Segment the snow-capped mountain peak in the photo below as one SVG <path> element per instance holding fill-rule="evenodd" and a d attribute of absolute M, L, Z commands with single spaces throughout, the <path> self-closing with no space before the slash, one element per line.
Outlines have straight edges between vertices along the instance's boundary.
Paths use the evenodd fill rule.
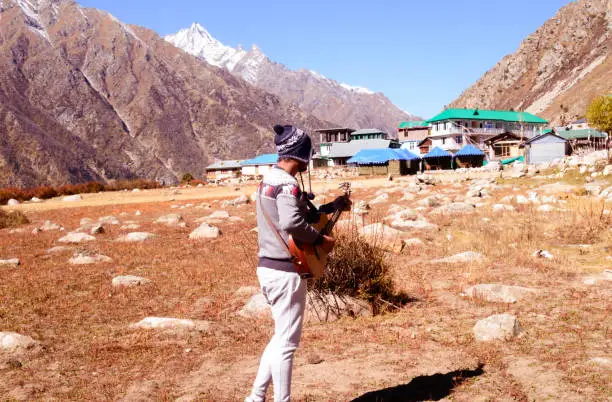
<path fill-rule="evenodd" d="M 235 66 L 246 53 L 241 47 L 237 49 L 224 45 L 216 39 L 203 27 L 198 23 L 193 23 L 190 28 L 181 29 L 177 34 L 165 36 L 165 39 L 172 44 L 197 57 L 203 58 L 210 64 L 220 67 L 225 67 L 232 71 Z"/>
<path fill-rule="evenodd" d="M 298 71 L 290 70 L 286 67 L 269 59 L 255 43 L 247 52 L 239 45 L 235 48 L 225 45 L 216 39 L 201 25 L 194 23 L 190 28 L 184 29 L 173 35 L 169 35 L 164 38 L 177 47 L 218 67 L 225 68 L 235 75 L 260 88 L 277 95 L 286 101 L 297 104 L 303 110 L 324 120 L 349 127 L 366 128 L 373 126 L 382 127 L 390 133 L 394 133 L 399 122 L 415 117 L 405 113 L 390 102 L 384 95 L 359 86 L 352 86 L 332 79 L 312 70 L 302 69 Z"/>

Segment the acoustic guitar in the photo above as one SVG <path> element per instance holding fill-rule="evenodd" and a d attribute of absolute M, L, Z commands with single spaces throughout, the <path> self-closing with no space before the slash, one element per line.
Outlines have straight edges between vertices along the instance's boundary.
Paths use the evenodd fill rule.
<path fill-rule="evenodd" d="M 315 246 L 309 243 L 304 243 L 294 239 L 290 235 L 289 240 L 289 251 L 293 258 L 292 259 L 298 273 L 302 278 L 307 279 L 312 278 L 317 279 L 323 276 L 326 268 L 328 254 L 319 246 Z M 318 221 L 311 225 L 323 235 L 329 236 L 343 211 L 335 211 L 330 218 L 326 213 L 319 213 Z M 341 183 L 340 187 L 344 192 L 345 197 L 350 197 L 350 183 Z M 316 209 L 316 207 L 309 202 L 309 208 Z"/>

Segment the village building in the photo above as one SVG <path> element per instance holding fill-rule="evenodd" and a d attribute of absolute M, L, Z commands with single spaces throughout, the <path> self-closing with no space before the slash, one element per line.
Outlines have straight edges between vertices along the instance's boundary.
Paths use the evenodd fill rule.
<path fill-rule="evenodd" d="M 478 148 L 471 144 L 467 144 L 456 153 L 453 158 L 453 168 L 465 168 L 482 167 L 486 156 L 484 152 Z"/>
<path fill-rule="evenodd" d="M 278 154 L 263 154 L 249 160 L 243 161 L 241 165 L 242 166 L 241 171 L 242 176 L 255 177 L 264 175 L 273 166 L 278 162 Z"/>
<path fill-rule="evenodd" d="M 571 129 L 563 127 L 555 129 L 557 135 L 567 140 L 568 149 L 570 154 L 580 150 L 597 150 L 606 149 L 606 146 L 608 137 L 606 134 L 591 128 L 577 129 Z"/>
<path fill-rule="evenodd" d="M 401 122 L 398 127 L 398 139 L 400 142 L 402 149 L 406 149 L 412 152 L 419 152 L 418 147 L 418 143 L 429 136 L 429 122 L 420 120 L 422 121 L 409 121 Z"/>
<path fill-rule="evenodd" d="M 531 138 L 525 142 L 520 146 L 525 148 L 525 159 L 526 163 L 531 164 L 547 163 L 555 159 L 562 159 L 566 154 L 566 146 L 567 140 L 551 132 Z"/>
<path fill-rule="evenodd" d="M 399 142 L 395 140 L 381 139 L 361 139 L 357 140 L 352 140 L 346 143 L 333 143 L 331 148 L 326 158 L 328 162 L 327 166 L 342 166 L 347 164 L 348 159 L 356 155 L 359 151 L 369 149 L 392 148 L 399 148 L 400 146 Z"/>
<path fill-rule="evenodd" d="M 423 162 L 422 166 L 422 170 L 448 170 L 452 168 L 453 155 L 447 151 L 439 147 L 435 147 L 422 157 Z"/>
<path fill-rule="evenodd" d="M 359 175 L 404 175 L 417 173 L 420 167 L 420 157 L 404 149 L 383 148 L 381 149 L 365 149 L 360 151 L 346 162 L 349 164 L 353 164 L 357 166 Z"/>
<path fill-rule="evenodd" d="M 497 160 L 503 160 L 505 159 L 519 157 L 523 155 L 523 150 L 519 147 L 522 143 L 521 138 L 519 135 L 510 132 L 506 132 L 492 137 L 484 141 L 486 148 L 485 152 L 486 152 L 490 161 Z"/>
<path fill-rule="evenodd" d="M 224 161 L 219 161 L 212 164 L 206 167 L 206 177 L 207 181 L 217 181 L 227 179 L 237 178 L 240 177 L 242 165 L 240 160 L 228 160 Z"/>
<path fill-rule="evenodd" d="M 417 147 L 418 151 L 420 154 L 422 156 L 428 153 L 432 148 L 432 139 L 428 137 L 417 143 Z M 403 144 L 402 147 L 404 147 Z"/>
<path fill-rule="evenodd" d="M 351 141 L 357 140 L 376 139 L 384 140 L 388 139 L 388 133 L 385 132 L 379 129 L 360 129 L 362 130 L 357 130 L 351 133 L 350 137 Z"/>
<path fill-rule="evenodd" d="M 455 151 L 460 149 L 465 145 L 469 143 L 474 145 L 480 149 L 485 150 L 485 141 L 502 133 L 510 133 L 518 135 L 520 138 L 529 139 L 541 134 L 547 121 L 531 113 L 510 111 L 449 108 L 428 120 L 430 124 L 430 136 L 433 147 L 439 147 L 448 151 Z"/>

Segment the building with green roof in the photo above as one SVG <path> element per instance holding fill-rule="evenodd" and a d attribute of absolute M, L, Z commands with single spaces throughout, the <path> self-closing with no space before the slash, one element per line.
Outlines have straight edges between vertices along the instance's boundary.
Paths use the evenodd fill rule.
<path fill-rule="evenodd" d="M 512 133 L 526 139 L 532 138 L 540 134 L 548 122 L 540 117 L 527 112 L 504 110 L 491 110 L 469 109 L 449 108 L 428 120 L 430 127 L 430 136 L 432 140 L 432 146 L 438 146 L 443 149 L 454 151 L 460 149 L 469 142 L 483 150 L 485 149 L 485 140 L 503 133 Z"/>
<path fill-rule="evenodd" d="M 417 144 L 429 135 L 429 123 L 425 120 L 420 120 L 418 121 L 405 121 L 400 123 L 398 127 L 398 138 L 402 145 L 402 148 L 407 149 L 413 152 L 418 152 L 418 148 Z"/>

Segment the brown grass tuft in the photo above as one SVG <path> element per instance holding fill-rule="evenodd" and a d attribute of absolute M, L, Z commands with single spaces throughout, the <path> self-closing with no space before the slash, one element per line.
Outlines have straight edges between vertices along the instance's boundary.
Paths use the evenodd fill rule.
<path fill-rule="evenodd" d="M 7 212 L 0 209 L 0 229 L 17 227 L 21 225 L 29 223 L 28 219 L 22 212 L 18 211 L 13 211 Z"/>

